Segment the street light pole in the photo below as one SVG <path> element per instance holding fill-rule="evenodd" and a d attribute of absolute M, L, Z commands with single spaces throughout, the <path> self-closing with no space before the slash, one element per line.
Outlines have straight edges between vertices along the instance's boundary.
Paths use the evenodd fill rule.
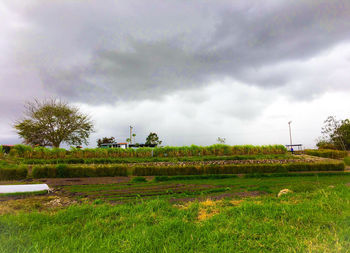
<path fill-rule="evenodd" d="M 291 125 L 292 121 L 290 121 L 288 122 L 289 126 L 289 130 L 290 138 L 290 143 L 292 149 L 292 138 L 291 129 Z"/>

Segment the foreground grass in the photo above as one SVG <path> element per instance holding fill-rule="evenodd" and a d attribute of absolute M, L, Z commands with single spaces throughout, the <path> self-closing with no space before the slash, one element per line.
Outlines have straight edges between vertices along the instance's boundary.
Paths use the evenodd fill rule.
<path fill-rule="evenodd" d="M 134 204 L 130 203 L 121 205 L 112 206 L 108 204 L 92 205 L 74 205 L 59 211 L 8 214 L 0 216 L 0 252 L 7 252 L 238 252 L 303 252 L 307 251 L 316 252 L 347 252 L 350 247 L 350 189 L 345 183 L 340 183 L 332 187 L 319 188 L 310 192 L 298 192 L 278 198 L 273 195 L 243 199 L 197 202 L 180 205 L 174 205 L 165 200 L 156 199 Z"/>

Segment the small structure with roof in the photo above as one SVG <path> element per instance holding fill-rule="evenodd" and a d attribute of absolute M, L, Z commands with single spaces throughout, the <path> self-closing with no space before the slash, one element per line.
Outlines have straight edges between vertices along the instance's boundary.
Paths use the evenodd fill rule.
<path fill-rule="evenodd" d="M 128 146 L 128 143 L 104 143 L 99 147 L 104 148 L 121 148 L 125 149 L 128 148 L 129 144 Z"/>
<path fill-rule="evenodd" d="M 289 144 L 284 146 L 286 147 L 288 151 L 293 152 L 297 152 L 299 153 L 303 151 L 303 145 L 301 144 Z"/>

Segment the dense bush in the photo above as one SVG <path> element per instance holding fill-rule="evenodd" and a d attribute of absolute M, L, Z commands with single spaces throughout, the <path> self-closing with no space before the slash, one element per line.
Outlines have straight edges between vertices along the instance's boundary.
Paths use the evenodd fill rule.
<path fill-rule="evenodd" d="M 33 167 L 32 174 L 34 178 L 61 178 L 84 177 L 104 177 L 123 176 L 127 176 L 127 167 L 122 165 L 114 164 L 116 165 L 97 165 L 93 166 L 81 165 L 70 165 L 60 164 L 55 166 L 53 165 L 37 165 Z"/>
<path fill-rule="evenodd" d="M 305 171 L 344 171 L 345 167 L 345 164 L 342 162 L 336 162 L 332 163 L 297 163 L 284 165 L 286 166 L 288 171 L 290 172 Z"/>
<path fill-rule="evenodd" d="M 342 159 L 347 156 L 348 156 L 348 152 L 346 151 L 335 150 L 327 149 L 329 150 L 325 149 L 314 150 L 308 149 L 310 150 L 305 150 L 305 154 L 313 156 L 323 157 L 327 158 L 338 159 Z"/>
<path fill-rule="evenodd" d="M 0 147 L 0 159 L 4 157 L 4 152 L 5 152 L 1 144 Z"/>
<path fill-rule="evenodd" d="M 0 166 L 0 180 L 16 180 L 25 179 L 27 176 L 28 171 L 27 167 L 23 166 L 17 166 L 19 167 L 7 168 L 1 168 Z"/>
<path fill-rule="evenodd" d="M 129 149 L 113 148 L 79 149 L 73 148 L 69 151 L 62 149 L 53 149 L 40 147 L 34 148 L 23 145 L 15 145 L 11 155 L 23 158 L 47 159 L 68 158 L 113 158 L 136 157 L 140 158 L 151 157 L 174 157 L 197 156 L 223 156 L 246 155 L 256 155 L 279 154 L 285 154 L 287 150 L 283 145 L 257 146 L 247 145 L 235 146 L 231 146 L 220 144 L 208 146 L 205 147 L 192 145 L 193 146 L 175 147 L 165 147 Z"/>
<path fill-rule="evenodd" d="M 295 171 L 343 171 L 345 167 L 343 161 L 338 163 L 309 163 L 287 164 L 259 164 L 251 165 L 253 164 L 241 165 L 211 165 L 203 166 L 205 165 L 193 166 L 195 165 L 187 166 L 135 166 L 134 168 L 133 175 L 138 176 L 164 176 L 183 175 L 228 174 L 235 174 L 258 173 L 283 173 Z"/>
<path fill-rule="evenodd" d="M 133 177 L 130 181 L 130 182 L 135 183 L 143 182 L 147 182 L 147 179 L 144 177 Z"/>

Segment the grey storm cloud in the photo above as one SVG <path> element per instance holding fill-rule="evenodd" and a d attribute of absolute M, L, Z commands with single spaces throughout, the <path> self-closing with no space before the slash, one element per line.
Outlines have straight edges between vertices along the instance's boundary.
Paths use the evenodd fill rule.
<path fill-rule="evenodd" d="M 285 62 L 306 60 L 340 43 L 350 39 L 350 2 L 346 0 L 274 1 L 264 1 L 263 7 L 260 1 L 227 1 L 138 1 L 37 1 L 23 6 L 9 3 L 7 8 L 20 16 L 20 22 L 27 24 L 19 26 L 11 37 L 14 41 L 12 56 L 21 68 L 30 69 L 37 73 L 46 91 L 73 101 L 92 103 L 105 103 L 122 100 L 157 99 L 177 91 L 203 87 L 213 82 L 227 78 L 240 81 L 249 85 L 266 88 L 281 87 L 297 78 L 291 74 L 272 71 L 267 74 L 260 70 L 268 66 L 274 66 Z"/>

